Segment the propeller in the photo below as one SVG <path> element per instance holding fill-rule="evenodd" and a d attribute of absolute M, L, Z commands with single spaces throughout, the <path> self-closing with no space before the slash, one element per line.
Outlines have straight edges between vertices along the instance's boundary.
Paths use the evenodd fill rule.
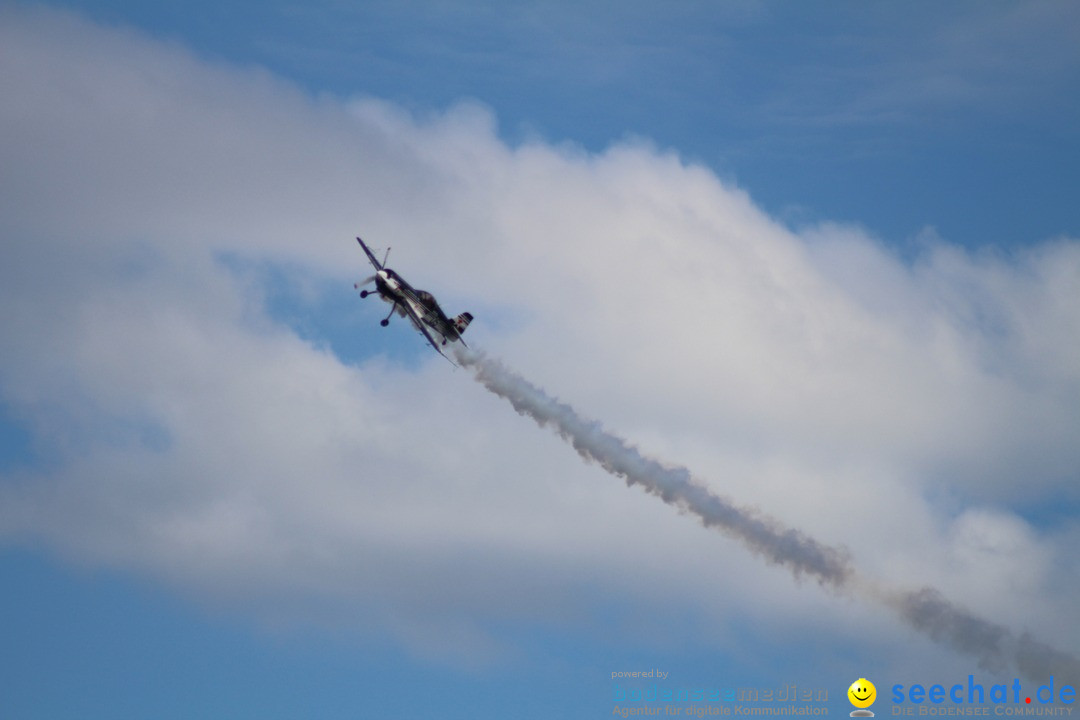
<path fill-rule="evenodd" d="M 364 286 L 368 285 L 376 280 L 376 276 L 372 275 L 360 282 L 354 284 L 354 288 L 358 289 Z M 360 294 L 360 298 L 366 298 L 371 292 L 367 290 L 362 290 Z"/>

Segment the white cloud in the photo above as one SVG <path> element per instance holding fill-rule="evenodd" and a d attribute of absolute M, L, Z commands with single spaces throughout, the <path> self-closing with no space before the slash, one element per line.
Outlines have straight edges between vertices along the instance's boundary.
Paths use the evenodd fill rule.
<path fill-rule="evenodd" d="M 1078 590 L 1066 539 L 1077 531 L 1072 519 L 1045 533 L 1018 511 L 1076 497 L 1080 385 L 1080 243 L 1066 239 L 1038 244 L 1015 258 L 972 254 L 933 240 L 913 263 L 903 262 L 857 228 L 826 225 L 797 235 L 758 210 L 746 193 L 646 142 L 625 142 L 597 155 L 536 142 L 510 148 L 497 138 L 490 112 L 468 104 L 421 121 L 382 101 L 311 98 L 260 71 L 216 66 L 175 47 L 49 11 L 8 9 L 0 26 L 0 162 L 1 396 L 29 419 L 49 462 L 0 484 L 0 530 L 13 539 L 39 539 L 79 561 L 129 567 L 262 617 L 329 617 L 371 633 L 386 625 L 404 642 L 436 654 L 454 646 L 486 658 L 505 650 L 483 632 L 485 622 L 509 620 L 578 628 L 589 622 L 589 597 L 633 597 L 641 607 L 689 607 L 719 627 L 728 613 L 752 615 L 766 623 L 818 623 L 845 638 L 845 607 L 764 568 L 734 545 L 605 476 L 434 357 L 407 371 L 375 359 L 351 366 L 272 319 L 247 279 L 224 266 L 221 256 L 291 264 L 335 283 L 365 273 L 351 234 L 394 247 L 394 264 L 453 309 L 468 307 L 478 315 L 470 334 L 533 379 L 659 456 L 686 464 L 718 490 L 832 543 L 848 545 L 866 572 L 901 585 L 931 582 L 993 617 L 1077 644 L 1068 598 Z M 906 636 L 885 618 L 864 613 L 858 622 L 897 646 Z M 1037 619 L 1026 611 L 1034 597 L 1047 612 Z M 727 585 L 716 568 L 745 581 Z"/>

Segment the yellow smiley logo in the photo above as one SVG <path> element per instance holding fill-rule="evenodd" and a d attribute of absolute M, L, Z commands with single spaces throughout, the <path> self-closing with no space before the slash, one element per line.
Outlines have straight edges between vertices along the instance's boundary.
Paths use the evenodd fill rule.
<path fill-rule="evenodd" d="M 873 704 L 876 698 L 876 688 L 870 681 L 864 678 L 860 678 L 851 685 L 848 690 L 848 697 L 853 706 L 857 708 L 867 708 Z"/>

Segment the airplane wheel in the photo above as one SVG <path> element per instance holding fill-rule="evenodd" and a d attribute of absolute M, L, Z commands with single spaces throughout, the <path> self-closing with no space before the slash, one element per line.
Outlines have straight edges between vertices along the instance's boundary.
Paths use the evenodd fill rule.
<path fill-rule="evenodd" d="M 364 290 L 360 292 L 360 296 L 362 299 L 367 297 L 369 295 L 369 291 L 365 290 Z"/>
<path fill-rule="evenodd" d="M 384 319 L 380 321 L 381 326 L 383 327 L 387 327 L 389 323 L 389 320 L 385 319 Z"/>

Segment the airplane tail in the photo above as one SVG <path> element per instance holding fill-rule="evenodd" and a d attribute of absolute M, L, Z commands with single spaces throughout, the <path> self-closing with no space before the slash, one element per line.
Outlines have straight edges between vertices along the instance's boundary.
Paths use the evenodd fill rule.
<path fill-rule="evenodd" d="M 453 320 L 453 324 L 459 336 L 463 333 L 473 319 L 472 313 L 464 312 L 459 315 Z"/>

